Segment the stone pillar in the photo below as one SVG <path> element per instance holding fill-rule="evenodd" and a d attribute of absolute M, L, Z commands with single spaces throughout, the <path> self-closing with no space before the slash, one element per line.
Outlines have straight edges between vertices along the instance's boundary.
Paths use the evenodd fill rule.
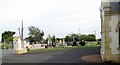
<path fill-rule="evenodd" d="M 111 20 L 110 7 L 109 2 L 102 2 L 103 9 L 102 14 L 102 25 L 101 23 L 102 27 L 102 45 L 101 49 L 102 59 L 104 61 L 110 61 L 111 50 L 110 46 L 111 40 L 111 36 L 110 38 L 109 34 L 111 31 L 111 26 L 110 28 L 109 23 Z"/>

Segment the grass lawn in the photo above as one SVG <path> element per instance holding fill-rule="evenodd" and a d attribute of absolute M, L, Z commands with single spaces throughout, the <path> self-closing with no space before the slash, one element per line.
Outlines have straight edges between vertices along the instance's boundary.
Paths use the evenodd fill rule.
<path fill-rule="evenodd" d="M 75 46 L 71 48 L 83 48 L 92 47 L 101 46 L 99 45 L 87 45 L 83 46 Z"/>
<path fill-rule="evenodd" d="M 57 50 L 60 50 L 71 49 L 67 47 L 52 47 L 54 48 L 43 49 L 39 49 L 27 51 L 30 52 L 44 52 Z"/>
<path fill-rule="evenodd" d="M 92 45 L 94 44 L 91 45 L 79 46 L 65 47 L 56 47 L 45 49 L 40 49 L 28 51 L 29 52 L 44 52 L 57 50 L 67 50 L 77 48 L 81 48 L 92 47 L 101 46 L 99 45 Z"/>

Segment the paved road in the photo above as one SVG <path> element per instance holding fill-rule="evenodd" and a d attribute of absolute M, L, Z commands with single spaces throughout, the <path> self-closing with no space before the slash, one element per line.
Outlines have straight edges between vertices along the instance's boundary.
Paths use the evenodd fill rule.
<path fill-rule="evenodd" d="M 2 55 L 3 57 L 11 55 L 14 53 L 13 49 L 2 49 Z"/>
<path fill-rule="evenodd" d="M 57 51 L 59 50 L 55 51 L 41 52 L 28 53 L 23 55 L 13 55 L 7 56 L 2 58 L 3 63 L 90 63 L 82 60 L 81 61 L 81 57 L 86 55 L 99 54 L 100 47 L 94 47 L 92 48 L 83 48 L 69 49 L 61 50 Z"/>

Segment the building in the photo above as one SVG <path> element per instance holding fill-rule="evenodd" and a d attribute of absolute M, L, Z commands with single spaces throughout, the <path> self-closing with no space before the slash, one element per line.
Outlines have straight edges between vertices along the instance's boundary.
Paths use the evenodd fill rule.
<path fill-rule="evenodd" d="M 104 62 L 109 61 L 115 62 L 116 63 L 120 63 L 120 0 L 102 0 L 101 3 L 101 10 L 100 8 L 101 14 L 101 31 L 102 39 L 101 37 L 102 42 L 101 49 L 101 55 L 102 59 Z"/>

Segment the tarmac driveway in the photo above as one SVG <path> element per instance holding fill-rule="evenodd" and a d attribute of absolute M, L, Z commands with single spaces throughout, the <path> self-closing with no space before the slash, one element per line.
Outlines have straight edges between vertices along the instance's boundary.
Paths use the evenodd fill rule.
<path fill-rule="evenodd" d="M 29 53 L 22 55 L 14 55 L 6 56 L 2 58 L 3 63 L 90 63 L 86 61 L 83 61 L 81 58 L 81 57 L 87 55 L 99 54 L 100 50 L 100 47 L 91 47 L 89 48 L 78 48 L 70 49 L 60 50 L 54 51 L 40 52 Z"/>

